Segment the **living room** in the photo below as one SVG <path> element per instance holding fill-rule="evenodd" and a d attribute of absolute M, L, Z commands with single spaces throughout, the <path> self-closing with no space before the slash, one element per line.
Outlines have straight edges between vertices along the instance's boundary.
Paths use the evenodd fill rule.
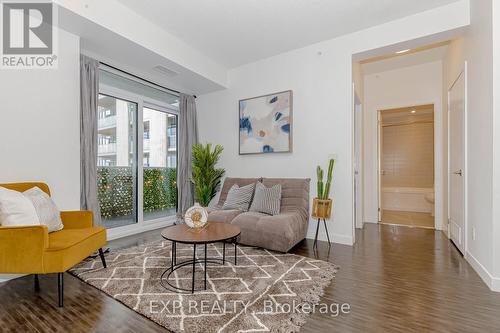
<path fill-rule="evenodd" d="M 158 332 L 341 331 L 497 331 L 500 325 L 497 313 L 500 306 L 500 258 L 498 217 L 500 124 L 494 112 L 498 108 L 500 8 L 494 0 L 430 0 L 415 2 L 331 1 L 220 1 L 59 0 L 34 2 L 2 1 L 2 62 L 0 80 L 2 86 L 0 192 L 0 325 L 6 331 Z M 428 229 L 380 223 L 376 218 L 376 163 L 366 158 L 368 152 L 376 156 L 375 132 L 360 134 L 355 115 L 357 106 L 383 110 L 382 105 L 368 104 L 368 96 L 394 97 L 397 89 L 372 91 L 365 63 L 391 58 L 399 61 L 431 47 L 446 48 L 447 56 L 441 60 L 440 100 L 435 106 L 438 159 L 436 163 L 436 228 Z M 462 137 L 461 166 L 453 169 L 455 141 Z M 455 119 L 465 119 L 457 135 L 450 131 Z M 464 118 L 447 118 L 457 109 Z M 370 184 L 359 175 L 374 175 Z"/>

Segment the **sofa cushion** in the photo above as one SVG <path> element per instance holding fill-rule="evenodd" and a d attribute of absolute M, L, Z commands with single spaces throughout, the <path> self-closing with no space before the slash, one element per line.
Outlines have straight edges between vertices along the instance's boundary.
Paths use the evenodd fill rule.
<path fill-rule="evenodd" d="M 241 230 L 241 234 L 239 242 L 246 245 L 256 246 L 282 252 L 287 252 L 300 241 L 305 238 L 307 225 L 305 224 L 301 215 L 299 212 L 287 212 L 272 216 L 257 212 L 246 212 L 239 215 L 233 219 L 232 224 L 238 225 Z"/>
<path fill-rule="evenodd" d="M 59 272 L 63 272 L 69 269 L 106 244 L 106 229 L 103 227 L 93 227 L 81 229 L 65 229 L 55 232 L 49 234 L 49 243 L 43 257 L 44 265 L 44 273 Z"/>
<path fill-rule="evenodd" d="M 29 198 L 25 196 L 21 193 L 15 190 L 11 190 L 0 186 L 0 226 L 24 226 L 41 225 L 37 214 L 35 208 Z"/>
<path fill-rule="evenodd" d="M 39 188 L 35 186 L 35 187 L 23 192 L 23 195 L 27 197 L 32 203 L 34 207 L 39 220 L 41 225 L 47 225 L 49 233 L 61 230 L 64 226 L 60 216 L 60 212 L 55 203 L 48 194 L 43 191 Z"/>
<path fill-rule="evenodd" d="M 273 215 L 277 215 L 280 213 L 281 191 L 281 185 L 277 184 L 268 188 L 260 182 L 258 182 L 255 191 L 255 195 L 250 208 L 250 211 L 259 212 L 268 214 Z"/>
<path fill-rule="evenodd" d="M 299 212 L 303 217 L 306 222 L 309 217 L 309 197 L 310 179 L 288 178 L 263 178 L 262 183 L 267 187 L 279 184 L 281 185 L 281 212 Z"/>
<path fill-rule="evenodd" d="M 227 195 L 229 191 L 234 184 L 236 184 L 240 187 L 242 187 L 250 184 L 254 184 L 261 180 L 263 178 L 238 178 L 226 177 L 224 181 L 224 183 L 220 192 L 220 194 L 218 202 L 218 208 L 222 208 L 225 201 L 226 201 Z"/>
<path fill-rule="evenodd" d="M 234 209 L 230 210 L 226 210 L 214 209 L 208 208 L 208 221 L 211 222 L 216 222 L 231 223 L 232 220 L 237 216 L 242 213 L 243 213 L 243 211 Z"/>
<path fill-rule="evenodd" d="M 243 211 L 248 211 L 252 198 L 254 192 L 255 184 L 252 183 L 248 185 L 240 187 L 238 184 L 234 184 L 231 188 L 228 193 L 225 201 L 223 205 L 222 209 L 226 210 L 233 209 L 237 209 Z"/>

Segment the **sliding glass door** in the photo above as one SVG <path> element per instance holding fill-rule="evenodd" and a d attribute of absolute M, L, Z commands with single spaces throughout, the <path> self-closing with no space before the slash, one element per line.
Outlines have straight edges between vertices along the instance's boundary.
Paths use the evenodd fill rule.
<path fill-rule="evenodd" d="M 101 94 L 98 103 L 98 156 L 97 165 L 98 199 L 100 204 L 101 216 L 105 225 L 109 228 L 131 224 L 137 222 L 137 132 L 137 116 L 138 104 L 136 103 Z"/>
<path fill-rule="evenodd" d="M 147 107 L 143 107 L 143 124 L 144 128 L 143 137 L 143 216 L 145 221 L 176 214 L 177 196 L 176 180 L 177 158 L 177 115 Z"/>
<path fill-rule="evenodd" d="M 177 174 L 177 125 L 178 97 L 168 94 L 115 75 L 101 71 L 100 93 L 98 103 L 98 154 L 97 169 L 98 197 L 103 221 L 107 228 L 112 228 L 163 220 L 176 214 L 177 198 L 176 178 Z"/>

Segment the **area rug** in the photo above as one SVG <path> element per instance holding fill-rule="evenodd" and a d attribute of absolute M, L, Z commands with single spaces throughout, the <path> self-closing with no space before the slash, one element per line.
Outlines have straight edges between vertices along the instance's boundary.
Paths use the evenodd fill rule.
<path fill-rule="evenodd" d="M 126 249 L 111 251 L 107 256 L 108 267 L 104 269 L 99 258 L 90 258 L 71 270 L 71 273 L 87 283 L 101 290 L 130 308 L 173 332 L 284 332 L 297 332 L 306 321 L 307 316 L 314 312 L 319 303 L 325 287 L 331 283 L 338 268 L 333 264 L 323 261 L 292 254 L 277 253 L 258 248 L 238 246 L 237 266 L 234 265 L 234 247 L 227 245 L 226 250 L 226 265 L 207 264 L 207 289 L 190 294 L 181 294 L 165 288 L 160 283 L 160 276 L 171 263 L 171 244 L 167 241 L 159 241 L 154 243 Z M 178 269 L 172 276 L 170 281 L 177 286 L 190 288 L 192 279 L 192 266 Z M 177 262 L 192 259 L 192 246 L 177 245 Z M 196 265 L 195 287 L 204 289 L 204 271 L 203 264 Z M 210 244 L 207 253 L 208 257 L 222 257 L 222 244 Z M 204 254 L 203 247 L 198 247 L 197 258 L 203 258 Z"/>

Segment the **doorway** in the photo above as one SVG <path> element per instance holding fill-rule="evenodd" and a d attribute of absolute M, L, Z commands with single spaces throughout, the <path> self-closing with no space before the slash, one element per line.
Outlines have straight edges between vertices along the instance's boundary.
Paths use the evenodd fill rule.
<path fill-rule="evenodd" d="M 386 224 L 435 229 L 435 196 L 434 129 L 434 104 L 412 106 L 401 108 L 378 111 L 378 123 L 379 207 L 379 223 Z"/>

